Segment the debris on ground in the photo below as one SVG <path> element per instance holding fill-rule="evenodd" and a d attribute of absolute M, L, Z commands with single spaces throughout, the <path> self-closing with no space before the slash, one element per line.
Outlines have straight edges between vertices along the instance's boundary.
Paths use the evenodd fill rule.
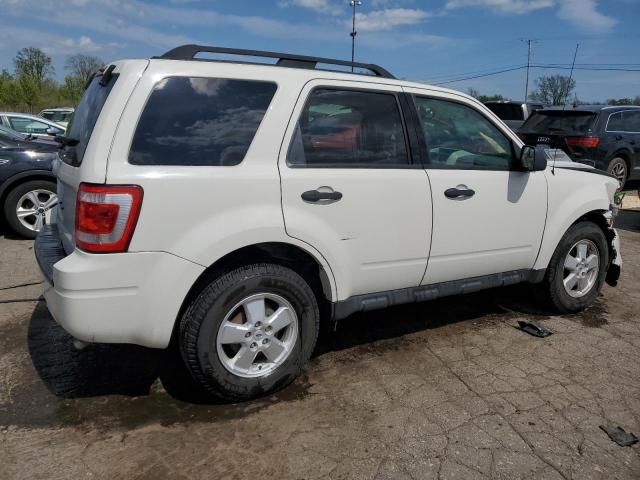
<path fill-rule="evenodd" d="M 518 321 L 519 329 L 534 336 L 542 338 L 547 337 L 554 334 L 541 325 L 534 321 Z"/>
<path fill-rule="evenodd" d="M 624 447 L 633 445 L 639 441 L 638 437 L 631 432 L 627 432 L 619 426 L 615 427 L 600 425 L 599 429 L 601 429 L 615 442 L 619 445 Z"/>

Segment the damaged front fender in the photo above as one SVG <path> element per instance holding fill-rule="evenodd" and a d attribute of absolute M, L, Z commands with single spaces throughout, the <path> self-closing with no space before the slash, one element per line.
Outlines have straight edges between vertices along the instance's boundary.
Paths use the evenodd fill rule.
<path fill-rule="evenodd" d="M 610 260 L 605 281 L 609 286 L 616 286 L 621 275 L 622 261 L 619 237 L 616 230 L 612 228 L 610 228 L 607 233 L 607 237 L 609 242 L 609 256 Z"/>

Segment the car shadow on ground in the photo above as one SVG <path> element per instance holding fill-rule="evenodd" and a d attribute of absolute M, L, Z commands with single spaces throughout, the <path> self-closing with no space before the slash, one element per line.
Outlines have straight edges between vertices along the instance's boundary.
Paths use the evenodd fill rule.
<path fill-rule="evenodd" d="M 149 349 L 131 345 L 91 345 L 80 351 L 73 346 L 73 339 L 54 321 L 43 302 L 39 302 L 31 315 L 28 330 L 28 347 L 31 360 L 40 379 L 50 392 L 63 399 L 96 398 L 112 395 L 131 397 L 157 396 L 158 378 L 166 391 L 175 400 L 192 404 L 212 404 L 216 403 L 194 385 L 179 359 L 175 348 L 164 350 Z M 549 313 L 536 307 L 526 286 L 517 286 L 466 295 L 461 303 L 460 297 L 452 297 L 421 304 L 405 305 L 377 311 L 357 314 L 339 322 L 334 329 L 328 327 L 321 337 L 313 358 L 319 358 L 328 353 L 400 337 L 419 331 L 472 320 L 477 325 L 492 321 L 493 316 L 500 315 L 501 321 L 512 316 L 532 316 L 545 319 Z M 290 396 L 294 399 L 299 393 L 294 385 L 279 394 L 279 398 Z"/>

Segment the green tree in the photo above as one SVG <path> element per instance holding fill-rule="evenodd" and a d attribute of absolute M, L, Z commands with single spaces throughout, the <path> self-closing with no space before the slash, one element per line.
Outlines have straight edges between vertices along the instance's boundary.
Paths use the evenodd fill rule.
<path fill-rule="evenodd" d="M 636 97 L 635 101 L 629 98 L 613 99 L 611 99 L 607 100 L 607 104 L 610 105 L 632 105 L 636 104 L 636 105 L 640 104 L 640 102 L 638 103 L 633 103 L 636 101 L 640 101 L 640 97 Z"/>
<path fill-rule="evenodd" d="M 100 58 L 83 54 L 77 54 L 67 58 L 65 66 L 65 70 L 69 73 L 69 76 L 80 80 L 83 86 L 87 83 L 93 74 L 105 64 Z"/>
<path fill-rule="evenodd" d="M 80 77 L 69 75 L 65 77 L 64 83 L 60 86 L 59 91 L 60 95 L 71 104 L 75 105 L 78 103 L 84 91 L 87 82 L 86 82 Z"/>
<path fill-rule="evenodd" d="M 27 47 L 18 51 L 14 60 L 15 72 L 15 77 L 19 92 L 19 98 L 27 107 L 30 112 L 33 113 L 35 105 L 40 102 L 44 90 L 54 73 L 54 70 L 51 58 L 38 48 L 32 47 Z"/>
<path fill-rule="evenodd" d="M 467 94 L 477 99 L 482 102 L 493 101 L 499 101 L 508 100 L 503 96 L 498 94 L 490 95 L 482 95 L 479 91 L 471 87 L 467 89 Z"/>
<path fill-rule="evenodd" d="M 535 82 L 537 89 L 529 95 L 529 100 L 552 105 L 564 105 L 572 95 L 576 87 L 576 82 L 569 77 L 561 75 L 554 75 L 550 76 L 540 76 Z"/>

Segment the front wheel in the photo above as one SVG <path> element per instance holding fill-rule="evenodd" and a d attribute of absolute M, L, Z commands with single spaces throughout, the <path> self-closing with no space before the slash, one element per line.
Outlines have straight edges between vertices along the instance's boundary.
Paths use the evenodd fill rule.
<path fill-rule="evenodd" d="M 275 264 L 256 264 L 236 269 L 212 281 L 191 303 L 185 312 L 180 325 L 180 348 L 183 359 L 194 380 L 214 396 L 229 401 L 244 401 L 272 392 L 287 385 L 299 375 L 314 349 L 318 335 L 320 318 L 317 302 L 313 292 L 305 280 L 291 269 Z"/>
<path fill-rule="evenodd" d="M 606 239 L 602 230 L 595 224 L 591 222 L 581 222 L 572 226 L 565 234 L 559 243 L 548 267 L 544 282 L 542 286 L 553 307 L 561 313 L 574 313 L 583 310 L 591 305 L 596 298 L 604 282 L 609 256 Z"/>

